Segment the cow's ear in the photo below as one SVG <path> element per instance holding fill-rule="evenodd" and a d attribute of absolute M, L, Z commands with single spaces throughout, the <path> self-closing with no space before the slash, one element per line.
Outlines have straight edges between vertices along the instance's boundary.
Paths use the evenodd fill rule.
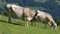
<path fill-rule="evenodd" d="M 41 11 L 37 10 L 38 13 Z"/>
<path fill-rule="evenodd" d="M 36 11 L 35 9 L 36 13 L 38 13 L 37 9 Z"/>
<path fill-rule="evenodd" d="M 34 11 L 37 12 L 37 10 Z"/>

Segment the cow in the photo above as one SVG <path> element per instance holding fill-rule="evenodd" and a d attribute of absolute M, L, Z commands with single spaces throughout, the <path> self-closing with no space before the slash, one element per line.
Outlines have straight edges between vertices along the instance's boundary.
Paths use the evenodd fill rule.
<path fill-rule="evenodd" d="M 53 26 L 53 29 L 57 29 L 57 23 L 56 23 L 51 15 L 50 13 L 49 15 L 49 13 L 38 10 L 37 11 L 38 13 L 36 17 L 34 18 L 38 20 L 38 19 L 45 23 L 45 29 L 46 27 L 47 22 L 49 24 L 52 29 Z"/>
<path fill-rule="evenodd" d="M 29 8 L 20 6 L 13 4 L 6 4 L 5 7 L 7 10 L 7 12 L 6 12 L 8 16 L 8 22 L 12 23 L 10 22 L 12 22 L 11 19 L 11 15 L 15 15 L 16 16 L 19 18 L 23 18 L 25 25 L 25 27 L 28 27 L 28 21 L 30 21 L 35 17 L 37 12 L 35 11 L 37 10 L 33 10 Z"/>

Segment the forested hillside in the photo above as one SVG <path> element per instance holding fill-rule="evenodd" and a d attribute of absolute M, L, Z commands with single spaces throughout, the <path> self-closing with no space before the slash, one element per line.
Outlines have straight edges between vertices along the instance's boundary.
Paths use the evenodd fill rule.
<path fill-rule="evenodd" d="M 21 6 L 26 7 L 33 7 L 35 9 L 37 9 L 48 12 L 48 13 L 52 14 L 53 17 L 56 18 L 60 19 L 60 0 L 0 0 L 0 11 L 5 11 L 4 8 L 4 4 L 7 3 L 12 3 L 15 4 L 13 3 L 18 4 Z M 38 8 L 36 8 L 36 7 L 37 7 Z"/>

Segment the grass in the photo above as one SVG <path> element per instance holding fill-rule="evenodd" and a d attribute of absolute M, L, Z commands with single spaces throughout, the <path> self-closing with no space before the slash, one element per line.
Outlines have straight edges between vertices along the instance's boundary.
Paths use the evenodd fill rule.
<path fill-rule="evenodd" d="M 48 24 L 46 29 L 44 28 L 44 24 L 42 23 L 37 23 L 37 25 L 35 26 L 31 26 L 30 21 L 29 23 L 29 27 L 25 28 L 24 25 L 23 21 L 22 21 L 18 19 L 12 19 L 13 24 L 9 24 L 7 21 L 9 20 L 7 18 L 9 17 L 4 16 L 3 15 L 1 19 L 0 17 L 0 34 L 60 34 L 60 27 L 59 25 L 57 30 L 53 30 L 52 28 L 52 31 L 49 27 L 49 26 Z"/>

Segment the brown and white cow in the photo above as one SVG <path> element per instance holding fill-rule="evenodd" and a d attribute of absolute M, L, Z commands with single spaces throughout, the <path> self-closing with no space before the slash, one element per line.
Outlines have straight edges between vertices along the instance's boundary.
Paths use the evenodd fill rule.
<path fill-rule="evenodd" d="M 46 27 L 46 23 L 47 23 L 52 27 L 54 28 L 52 29 L 57 29 L 57 25 L 54 20 L 53 18 L 49 13 L 38 10 L 37 11 L 38 13 L 36 17 L 35 18 L 35 19 L 39 19 L 43 22 L 45 23 L 45 29 Z"/>
<path fill-rule="evenodd" d="M 35 17 L 36 11 L 37 10 L 33 10 L 29 8 L 23 7 L 17 5 L 11 4 L 6 4 L 6 8 L 8 13 L 9 19 L 8 23 L 9 22 L 11 21 L 11 15 L 13 15 L 13 14 L 20 18 L 22 18 L 26 21 L 24 22 L 26 27 L 28 27 L 28 21 L 30 21 Z"/>

